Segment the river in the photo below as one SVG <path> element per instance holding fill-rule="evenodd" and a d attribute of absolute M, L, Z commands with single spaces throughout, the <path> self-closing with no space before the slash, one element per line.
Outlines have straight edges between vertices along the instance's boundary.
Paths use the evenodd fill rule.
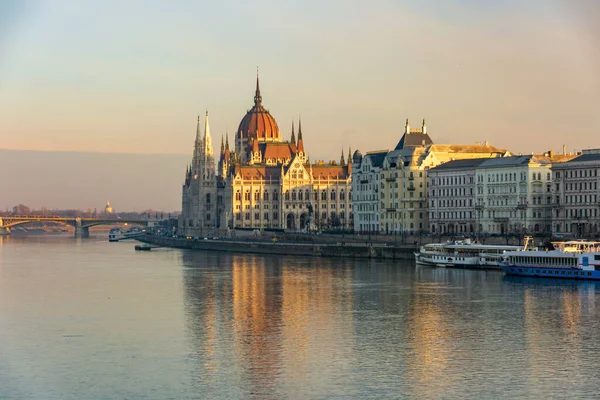
<path fill-rule="evenodd" d="M 108 243 L 105 237 L 78 239 L 67 236 L 0 237 L 0 399 L 308 399 L 597 398 L 600 394 L 600 309 L 595 306 L 600 283 L 503 277 L 502 272 L 417 267 L 411 262 L 279 257 L 161 249 L 135 253 L 133 242 Z"/>

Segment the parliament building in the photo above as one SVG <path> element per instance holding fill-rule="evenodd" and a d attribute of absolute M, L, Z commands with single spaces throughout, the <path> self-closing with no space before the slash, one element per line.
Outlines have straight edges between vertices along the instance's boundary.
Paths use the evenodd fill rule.
<path fill-rule="evenodd" d="M 264 106 L 257 77 L 253 107 L 243 117 L 235 134 L 234 149 L 230 148 L 229 137 L 222 138 L 217 164 L 212 143 L 207 112 L 202 133 L 198 116 L 194 149 L 191 165 L 186 170 L 182 193 L 182 211 L 179 222 L 179 234 L 189 236 L 202 236 L 222 234 L 229 229 L 284 229 L 288 231 L 306 231 L 316 229 L 353 229 L 351 193 L 352 162 L 349 150 L 346 163 L 343 152 L 339 161 L 311 163 L 305 149 L 301 121 L 298 121 L 297 134 L 293 122 L 288 140 L 284 140 L 276 120 Z"/>

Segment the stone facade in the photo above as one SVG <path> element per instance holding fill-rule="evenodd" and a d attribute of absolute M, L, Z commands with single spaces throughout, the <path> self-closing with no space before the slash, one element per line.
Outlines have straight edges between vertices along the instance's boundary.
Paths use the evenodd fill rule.
<path fill-rule="evenodd" d="M 581 237 L 588 237 L 597 236 L 600 232 L 600 149 L 584 150 L 581 155 L 566 162 L 554 164 L 552 168 L 552 197 L 553 201 L 552 220 L 552 230 L 553 234 Z"/>
<path fill-rule="evenodd" d="M 476 168 L 487 159 L 462 160 L 450 161 L 428 171 L 429 231 L 434 234 L 474 234 L 477 230 L 477 213 L 475 207 L 476 195 Z"/>
<path fill-rule="evenodd" d="M 354 230 L 360 232 L 370 231 L 385 234 L 407 234 L 412 235 L 429 231 L 429 211 L 427 195 L 427 174 L 430 169 L 454 159 L 460 160 L 486 157 L 490 158 L 506 156 L 506 150 L 498 149 L 486 143 L 479 143 L 472 145 L 454 145 L 434 144 L 427 131 L 427 127 L 424 119 L 421 128 L 411 128 L 408 119 L 406 121 L 404 133 L 394 150 L 369 153 L 363 157 L 359 151 L 354 153 L 352 176 L 354 188 L 353 192 L 354 210 Z"/>
<path fill-rule="evenodd" d="M 181 234 L 188 236 L 212 235 L 230 229 L 284 229 L 292 231 L 305 231 L 311 229 L 346 229 L 352 226 L 351 177 L 352 164 L 349 153 L 347 164 L 342 154 L 340 161 L 310 163 L 305 149 L 301 122 L 299 120 L 297 140 L 293 123 L 289 142 L 284 140 L 275 120 L 263 106 L 259 83 L 257 78 L 253 107 L 243 118 L 235 135 L 235 151 L 229 149 L 229 139 L 222 140 L 218 168 L 214 172 L 214 158 L 210 161 L 207 155 L 212 156 L 212 149 L 208 150 L 209 135 L 197 140 L 192 165 L 186 173 L 182 196 L 182 213 L 179 226 Z M 212 162 L 212 172 L 207 165 Z"/>

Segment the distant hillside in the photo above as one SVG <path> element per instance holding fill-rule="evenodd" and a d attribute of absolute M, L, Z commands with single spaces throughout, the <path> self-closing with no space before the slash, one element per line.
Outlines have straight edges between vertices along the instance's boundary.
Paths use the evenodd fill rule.
<path fill-rule="evenodd" d="M 0 206 L 2 210 L 21 204 L 38 209 L 42 207 L 68 209 L 103 209 L 106 201 L 110 201 L 115 211 L 139 211 L 147 209 L 170 211 L 181 210 L 181 188 L 187 164 L 192 156 L 180 155 L 157 155 L 96 153 L 86 152 L 56 152 L 5 150 L 0 150 Z"/>

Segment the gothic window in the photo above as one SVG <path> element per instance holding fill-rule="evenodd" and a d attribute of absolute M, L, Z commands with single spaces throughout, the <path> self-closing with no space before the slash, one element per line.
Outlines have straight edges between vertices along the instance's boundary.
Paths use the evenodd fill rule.
<path fill-rule="evenodd" d="M 241 201 L 241 194 L 238 190 L 235 195 L 235 200 L 237 201 Z"/>
<path fill-rule="evenodd" d="M 260 215 L 257 211 L 254 215 L 254 219 L 257 220 L 261 219 L 260 218 Z"/>
<path fill-rule="evenodd" d="M 294 201 L 298 200 L 297 199 L 296 191 L 292 191 L 292 200 Z"/>
<path fill-rule="evenodd" d="M 254 194 L 254 200 L 256 201 L 260 200 L 260 194 L 257 190 Z"/>
<path fill-rule="evenodd" d="M 268 212 L 264 212 L 264 220 L 268 221 L 269 219 L 269 214 Z"/>
<path fill-rule="evenodd" d="M 210 204 L 211 200 L 211 195 L 212 194 L 208 193 L 206 195 L 206 203 L 209 204 Z"/>
<path fill-rule="evenodd" d="M 273 212 L 273 220 L 278 220 L 278 212 Z"/>
<path fill-rule="evenodd" d="M 211 216 L 210 213 L 207 213 L 206 216 L 206 221 L 210 221 L 211 220 Z"/>
<path fill-rule="evenodd" d="M 247 191 L 246 190 L 245 195 L 244 197 L 246 201 L 249 201 L 250 199 L 250 193 L 251 192 Z"/>
<path fill-rule="evenodd" d="M 245 215 L 245 220 L 250 220 L 250 214 L 248 211 Z"/>
<path fill-rule="evenodd" d="M 278 201 L 278 195 L 277 191 L 274 191 L 273 195 L 273 199 L 274 201 Z"/>
<path fill-rule="evenodd" d="M 321 217 L 324 221 L 325 220 L 327 219 L 327 213 L 324 211 L 323 210 Z"/>
<path fill-rule="evenodd" d="M 285 194 L 285 200 L 288 201 L 290 200 L 290 196 L 289 191 L 286 191 Z"/>
<path fill-rule="evenodd" d="M 335 191 L 332 190 L 330 195 L 330 199 L 331 201 L 335 201 L 336 200 L 336 196 Z"/>
<path fill-rule="evenodd" d="M 345 200 L 345 194 L 343 190 L 340 192 L 340 200 Z"/>
<path fill-rule="evenodd" d="M 241 220 L 241 213 L 236 213 L 236 220 Z"/>
<path fill-rule="evenodd" d="M 265 191 L 264 194 L 264 200 L 267 201 L 269 200 L 269 193 Z"/>
<path fill-rule="evenodd" d="M 302 201 L 303 199 L 303 193 L 304 192 L 300 191 L 298 193 L 298 200 Z"/>
<path fill-rule="evenodd" d="M 326 201 L 326 192 L 324 189 L 321 193 L 321 199 L 322 201 Z"/>

